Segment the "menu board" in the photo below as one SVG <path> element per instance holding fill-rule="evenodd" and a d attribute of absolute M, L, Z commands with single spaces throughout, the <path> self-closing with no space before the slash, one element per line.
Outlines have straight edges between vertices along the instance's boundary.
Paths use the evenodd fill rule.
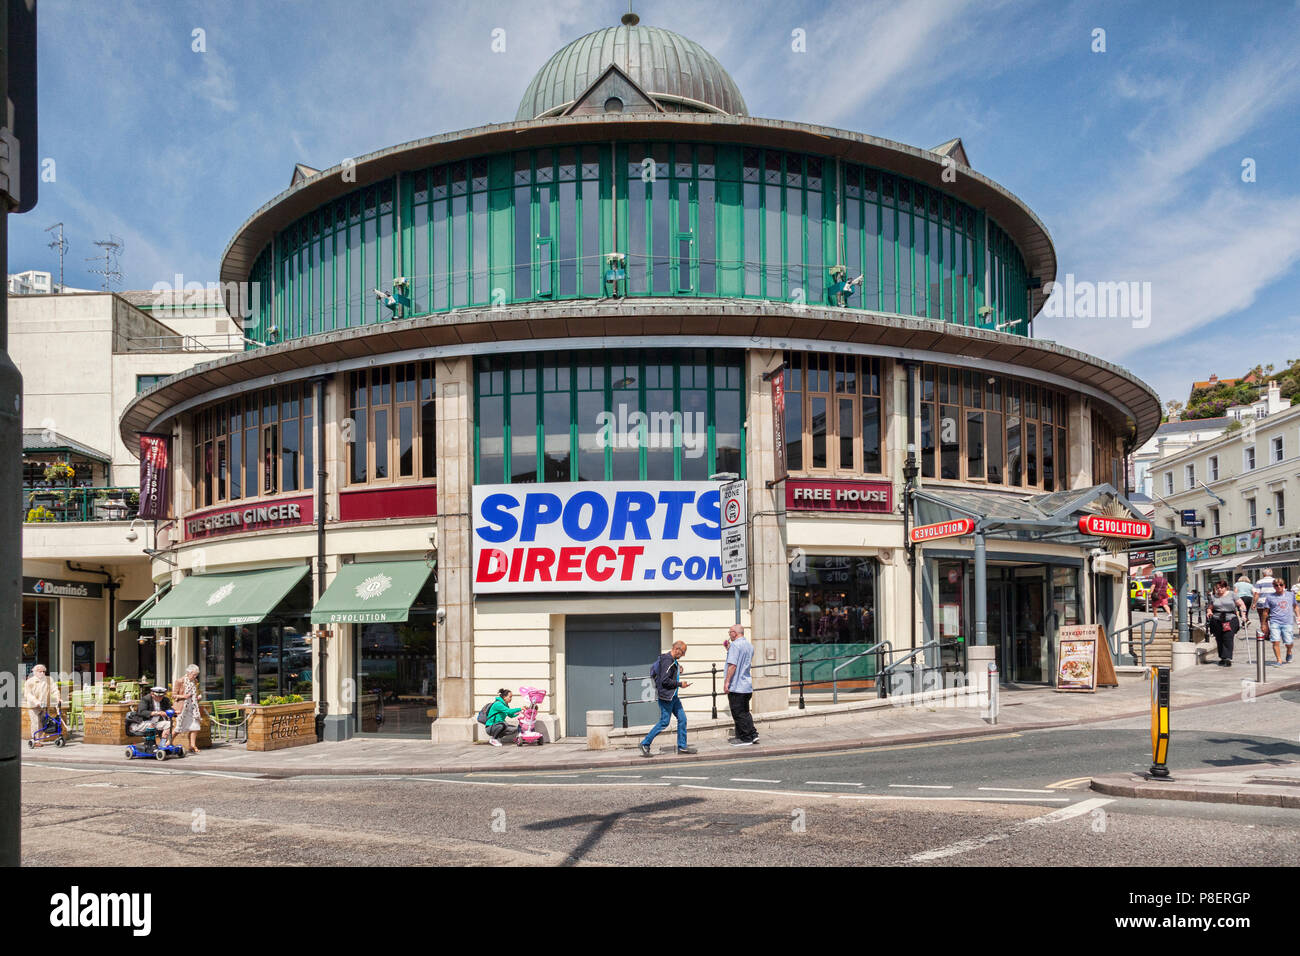
<path fill-rule="evenodd" d="M 1097 652 L 1098 630 L 1097 625 L 1078 625 L 1060 627 L 1057 660 L 1056 689 L 1060 691 L 1094 692 L 1097 685 Z"/>

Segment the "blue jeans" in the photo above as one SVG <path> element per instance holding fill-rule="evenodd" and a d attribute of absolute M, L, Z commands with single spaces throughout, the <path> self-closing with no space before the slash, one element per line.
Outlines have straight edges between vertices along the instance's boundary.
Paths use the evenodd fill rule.
<path fill-rule="evenodd" d="M 675 695 L 670 701 L 658 700 L 661 713 L 659 721 L 642 741 L 643 746 L 649 746 L 656 736 L 667 727 L 671 719 L 675 716 L 677 723 L 677 746 L 678 750 L 687 748 L 687 718 L 679 698 Z"/>

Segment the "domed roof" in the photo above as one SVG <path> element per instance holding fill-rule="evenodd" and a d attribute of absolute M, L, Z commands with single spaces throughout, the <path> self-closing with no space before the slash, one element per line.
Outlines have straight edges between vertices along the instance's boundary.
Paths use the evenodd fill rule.
<path fill-rule="evenodd" d="M 747 115 L 746 105 L 734 81 L 713 55 L 693 41 L 665 29 L 638 24 L 634 15 L 627 15 L 621 25 L 599 30 L 574 40 L 556 52 L 536 74 L 522 98 L 516 120 L 527 120 L 558 112 L 583 94 L 612 64 L 617 66 L 667 110 L 691 110 Z"/>

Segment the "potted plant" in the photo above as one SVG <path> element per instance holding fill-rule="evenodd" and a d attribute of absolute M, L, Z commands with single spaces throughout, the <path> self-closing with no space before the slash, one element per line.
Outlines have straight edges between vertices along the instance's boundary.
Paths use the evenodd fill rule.
<path fill-rule="evenodd" d="M 44 473 L 46 480 L 51 481 L 69 480 L 74 477 L 75 471 L 71 465 L 65 461 L 59 461 L 46 466 Z"/>

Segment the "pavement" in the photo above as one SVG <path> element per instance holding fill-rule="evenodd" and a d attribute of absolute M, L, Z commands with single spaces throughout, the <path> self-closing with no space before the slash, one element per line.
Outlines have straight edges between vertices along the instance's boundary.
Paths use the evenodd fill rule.
<path fill-rule="evenodd" d="M 954 706 L 954 700 L 912 699 L 889 708 L 861 711 L 861 720 L 832 727 L 816 715 L 832 709 L 830 705 L 810 706 L 810 721 L 786 720 L 779 734 L 765 733 L 757 747 L 734 747 L 724 740 L 699 740 L 697 755 L 675 754 L 675 732 L 670 728 L 656 739 L 652 758 L 644 758 L 633 748 L 588 751 L 585 740 L 566 739 L 539 747 L 493 746 L 472 743 L 434 744 L 427 740 L 373 737 L 266 752 L 250 752 L 241 744 L 217 743 L 201 754 L 183 759 L 184 770 L 272 777 L 393 774 L 422 775 L 512 771 L 539 772 L 673 764 L 752 756 L 756 758 L 977 737 L 1029 730 L 1082 725 L 1149 714 L 1150 684 L 1140 675 L 1121 675 L 1118 688 L 1100 688 L 1094 693 L 1061 693 L 1047 687 L 1007 686 L 1001 690 L 1001 709 L 996 725 L 985 720 L 979 708 Z M 1255 685 L 1253 669 L 1200 666 L 1173 674 L 1171 684 L 1171 726 L 1178 732 L 1178 711 L 1300 689 L 1300 664 L 1269 669 L 1266 684 Z M 24 763 L 110 766 L 124 764 L 121 747 L 82 744 L 75 735 L 65 748 L 21 749 Z M 1131 781 L 1109 781 L 1109 786 L 1132 786 L 1135 796 L 1157 796 Z M 1280 784 L 1234 781 L 1212 787 L 1274 787 Z M 1158 794 L 1166 798 L 1175 791 L 1167 787 Z M 174 757 L 167 766 L 179 770 Z"/>
<path fill-rule="evenodd" d="M 1174 771 L 1169 778 L 1157 779 L 1146 773 L 1116 774 L 1091 778 L 1091 789 L 1102 794 L 1120 797 L 1236 804 L 1300 809 L 1300 763 L 1280 761 L 1189 772 Z"/>

